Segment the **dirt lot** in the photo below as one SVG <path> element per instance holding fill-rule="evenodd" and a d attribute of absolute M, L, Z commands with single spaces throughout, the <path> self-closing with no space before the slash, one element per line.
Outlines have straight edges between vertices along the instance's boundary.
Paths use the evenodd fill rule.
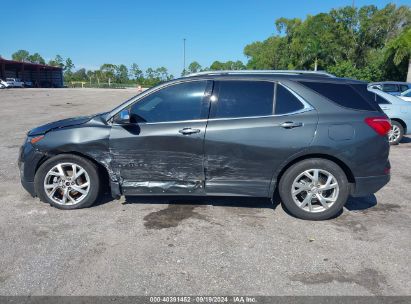
<path fill-rule="evenodd" d="M 0 141 L 0 295 L 240 295 L 411 295 L 411 271 L 410 266 L 411 238 L 411 200 L 409 196 L 411 177 L 411 139 L 407 138 L 402 144 L 391 149 L 392 177 L 391 183 L 374 196 L 350 200 L 342 215 L 335 219 L 321 222 L 302 221 L 289 216 L 280 205 L 273 206 L 266 200 L 217 199 L 182 201 L 152 198 L 145 198 L 103 202 L 89 209 L 70 211 L 57 210 L 29 196 L 20 185 L 17 164 L 18 150 L 27 130 L 45 122 L 78 115 L 108 110 L 135 93 L 131 90 L 65 89 L 11 89 L 0 91 L 1 118 Z"/>

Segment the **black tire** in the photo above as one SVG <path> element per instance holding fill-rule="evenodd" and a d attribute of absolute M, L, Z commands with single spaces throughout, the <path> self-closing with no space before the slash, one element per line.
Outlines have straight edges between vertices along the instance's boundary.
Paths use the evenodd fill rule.
<path fill-rule="evenodd" d="M 345 173 L 337 164 L 331 161 L 319 158 L 313 158 L 304 160 L 293 165 L 285 171 L 279 183 L 279 192 L 282 202 L 289 213 L 298 218 L 306 220 L 326 220 L 335 217 L 341 211 L 347 200 L 350 192 L 350 186 Z M 292 186 L 295 179 L 303 172 L 311 169 L 317 169 L 324 170 L 332 174 L 335 178 L 339 187 L 339 192 L 336 200 L 329 208 L 319 212 L 312 212 L 304 210 L 301 208 L 294 202 L 292 194 Z"/>
<path fill-rule="evenodd" d="M 34 182 L 36 193 L 40 200 L 49 204 L 59 209 L 67 210 L 85 208 L 90 206 L 95 203 L 100 194 L 101 184 L 97 166 L 92 162 L 80 156 L 69 154 L 62 154 L 51 158 L 46 161 L 41 165 L 36 173 Z M 79 203 L 71 205 L 63 205 L 55 202 L 49 198 L 44 189 L 44 181 L 48 172 L 55 166 L 61 163 L 73 163 L 80 166 L 86 171 L 90 179 L 89 183 L 90 183 L 88 192 L 84 198 Z"/>
<path fill-rule="evenodd" d="M 399 131 L 399 137 L 395 140 L 394 141 L 390 141 L 390 145 L 398 145 L 402 139 L 404 134 L 404 128 L 401 123 L 395 120 L 392 120 L 391 123 L 394 128 L 394 126 L 398 127 Z"/>

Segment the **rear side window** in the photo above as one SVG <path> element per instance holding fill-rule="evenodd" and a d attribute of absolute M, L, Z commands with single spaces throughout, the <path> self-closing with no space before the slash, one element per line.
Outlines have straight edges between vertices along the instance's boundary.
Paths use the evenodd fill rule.
<path fill-rule="evenodd" d="M 218 95 L 218 102 L 214 105 L 212 117 L 221 118 L 246 117 L 272 115 L 273 113 L 273 106 L 274 84 L 275 83 L 262 81 L 221 81 L 217 84 L 219 88 Z"/>
<path fill-rule="evenodd" d="M 383 98 L 377 94 L 368 90 L 367 86 L 364 84 L 352 84 L 351 87 L 352 87 L 365 99 L 377 110 L 381 112 L 383 112 L 379 106 L 379 104 L 391 104 L 384 98 Z"/>
<path fill-rule="evenodd" d="M 383 84 L 383 91 L 386 92 L 398 92 L 398 86 L 394 84 Z"/>
<path fill-rule="evenodd" d="M 300 83 L 341 106 L 352 109 L 361 110 L 375 111 L 378 109 L 364 97 L 364 94 L 361 94 L 350 85 L 343 83 L 326 83 L 312 82 L 300 81 Z M 366 91 L 366 85 L 361 84 L 364 88 Z"/>
<path fill-rule="evenodd" d="M 276 95 L 275 108 L 275 114 L 279 115 L 284 114 L 296 112 L 304 108 L 304 106 L 296 96 L 287 89 L 281 85 L 277 85 Z"/>

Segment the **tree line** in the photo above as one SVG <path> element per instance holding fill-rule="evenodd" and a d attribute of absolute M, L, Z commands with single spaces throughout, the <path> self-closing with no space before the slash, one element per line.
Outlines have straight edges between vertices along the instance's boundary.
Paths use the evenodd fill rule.
<path fill-rule="evenodd" d="M 411 7 L 389 4 L 380 9 L 373 5 L 369 5 L 358 8 L 350 6 L 331 10 L 330 12 L 309 16 L 304 20 L 297 18 L 290 19 L 280 18 L 275 21 L 276 34 L 263 41 L 256 41 L 244 47 L 244 53 L 248 58 L 247 69 L 287 69 L 324 70 L 341 77 L 349 77 L 368 81 L 389 80 L 405 80 L 410 63 L 411 47 Z"/>
<path fill-rule="evenodd" d="M 346 77 L 369 81 L 392 80 L 406 80 L 408 71 L 409 82 L 411 79 L 411 9 L 407 6 L 397 6 L 393 4 L 388 4 L 379 10 L 375 5 L 370 5 L 359 7 L 348 6 L 332 10 L 327 13 L 321 13 L 314 15 L 308 15 L 304 20 L 299 18 L 278 18 L 274 24 L 277 33 L 262 41 L 257 41 L 245 46 L 244 53 L 247 58 L 246 64 L 239 60 L 222 62 L 216 60 L 208 67 L 203 67 L 196 61 L 191 62 L 186 69 L 182 71 L 182 75 L 210 70 L 234 70 L 255 69 L 276 70 L 280 69 L 323 70 L 340 77 Z M 98 70 L 88 70 L 81 68 L 76 70 L 71 58 L 63 58 L 57 54 L 54 59 L 48 60 L 48 65 L 63 67 L 65 82 L 80 81 L 99 83 L 139 84 L 143 86 L 151 86 L 174 78 L 165 67 L 149 68 L 143 72 L 135 62 L 129 67 L 123 64 L 117 65 L 109 63 L 102 64 Z M 43 57 L 38 53 L 31 54 L 25 50 L 19 50 L 12 55 L 13 60 L 45 64 Z"/>

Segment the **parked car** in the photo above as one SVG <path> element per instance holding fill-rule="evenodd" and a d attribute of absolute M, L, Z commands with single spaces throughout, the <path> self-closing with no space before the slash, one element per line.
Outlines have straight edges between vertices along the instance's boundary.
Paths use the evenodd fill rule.
<path fill-rule="evenodd" d="M 31 88 L 33 85 L 34 84 L 30 81 L 24 81 L 24 87 L 29 88 Z"/>
<path fill-rule="evenodd" d="M 6 78 L 6 82 L 7 82 L 9 86 L 15 88 L 15 87 L 19 87 L 23 88 L 24 86 L 24 82 L 17 78 Z"/>
<path fill-rule="evenodd" d="M 389 145 L 387 134 L 391 127 L 389 119 L 372 99 L 374 95 L 367 91 L 366 83 L 353 80 L 333 78 L 320 74 L 239 71 L 201 73 L 167 82 L 143 92 L 107 113 L 61 120 L 32 129 L 29 133 L 18 157 L 22 184 L 29 193 L 59 209 L 73 209 L 91 206 L 97 199 L 103 188 L 108 187 L 113 197 L 141 195 L 232 196 L 262 197 L 273 198 L 276 188 L 284 205 L 294 216 L 304 219 L 319 220 L 331 218 L 341 211 L 349 195 L 356 197 L 372 194 L 384 186 L 390 180 Z"/>
<path fill-rule="evenodd" d="M 411 101 L 411 89 L 409 89 L 405 91 L 401 93 L 401 95 L 397 96 L 403 100 L 407 101 Z"/>
<path fill-rule="evenodd" d="M 376 89 L 368 89 L 372 92 L 376 94 L 375 100 L 386 114 L 391 120 L 392 127 L 389 133 L 389 140 L 390 144 L 398 144 L 402 140 L 403 136 L 411 134 L 411 103 Z"/>
<path fill-rule="evenodd" d="M 411 88 L 411 84 L 406 82 L 400 82 L 388 81 L 386 82 L 378 82 L 370 83 L 369 82 L 368 87 L 374 89 L 378 89 L 389 94 L 396 96 L 400 95 L 403 92 Z"/>
<path fill-rule="evenodd" d="M 10 86 L 7 82 L 1 79 L 0 80 L 0 88 L 9 88 Z"/>

